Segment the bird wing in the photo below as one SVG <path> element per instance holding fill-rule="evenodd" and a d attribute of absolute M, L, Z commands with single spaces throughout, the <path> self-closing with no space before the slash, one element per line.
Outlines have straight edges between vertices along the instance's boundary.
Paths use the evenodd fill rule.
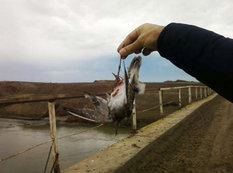
<path fill-rule="evenodd" d="M 109 115 L 108 103 L 107 100 L 101 97 L 93 95 L 94 94 L 86 93 L 85 96 L 87 98 L 92 102 L 95 108 L 94 118 L 96 121 L 104 123 L 105 122 L 111 122 L 112 120 L 112 119 Z"/>

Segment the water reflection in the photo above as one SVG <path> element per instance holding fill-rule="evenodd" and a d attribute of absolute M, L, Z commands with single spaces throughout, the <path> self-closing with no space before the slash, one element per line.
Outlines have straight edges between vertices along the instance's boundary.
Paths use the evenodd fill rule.
<path fill-rule="evenodd" d="M 114 127 L 108 125 L 104 125 L 99 128 L 73 136 L 62 139 L 58 141 L 58 148 L 60 155 L 60 160 L 61 170 L 76 163 L 80 161 L 102 149 L 103 149 L 121 139 L 128 136 L 130 130 L 126 128 L 120 128 L 117 136 L 115 136 L 115 131 Z M 50 139 L 49 124 L 47 121 L 27 121 L 8 119 L 0 119 L 0 159 L 10 155 L 14 154 L 27 148 L 31 146 Z M 0 172 L 4 173 L 5 172 L 9 173 L 20 172 L 32 172 L 36 173 L 43 172 L 48 152 L 51 144 L 48 143 L 30 151 L 11 159 L 1 162 L 0 163 Z M 75 133 L 86 129 L 91 127 L 90 125 L 70 124 L 66 124 L 62 123 L 57 125 L 57 133 L 58 137 L 63 136 L 67 134 Z M 50 169 L 52 164 L 51 159 L 48 168 Z"/>

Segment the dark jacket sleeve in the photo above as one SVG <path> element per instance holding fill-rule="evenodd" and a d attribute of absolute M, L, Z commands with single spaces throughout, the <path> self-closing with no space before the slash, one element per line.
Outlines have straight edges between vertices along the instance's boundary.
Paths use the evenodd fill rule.
<path fill-rule="evenodd" d="M 178 67 L 213 89 L 221 95 L 232 102 L 233 102 L 233 39 L 227 38 L 215 33 L 195 26 L 175 23 L 170 23 L 172 24 L 167 25 L 161 33 L 158 39 L 158 50 L 161 56 L 166 58 Z"/>

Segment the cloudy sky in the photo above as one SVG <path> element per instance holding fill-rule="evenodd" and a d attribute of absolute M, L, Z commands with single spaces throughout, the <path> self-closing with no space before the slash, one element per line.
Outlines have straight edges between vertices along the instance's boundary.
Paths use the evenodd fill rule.
<path fill-rule="evenodd" d="M 166 25 L 172 22 L 178 22 L 192 24 L 211 30 L 228 37 L 233 37 L 233 0 L 207 0 L 203 1 L 189 0 L 127 0 L 90 0 L 86 1 L 76 0 L 0 0 L 0 80 L 10 81 L 14 80 L 21 81 L 62 82 L 80 82 L 107 79 L 113 79 L 112 72 L 116 72 L 119 60 L 119 56 L 116 50 L 118 46 L 128 33 L 138 26 L 146 22 Z M 160 81 L 181 79 L 188 80 L 196 80 L 173 65 L 168 61 L 160 57 L 158 53 L 154 53 L 148 57 L 144 57 L 140 75 L 141 81 Z M 126 64 L 128 64 L 134 55 L 126 59 Z"/>

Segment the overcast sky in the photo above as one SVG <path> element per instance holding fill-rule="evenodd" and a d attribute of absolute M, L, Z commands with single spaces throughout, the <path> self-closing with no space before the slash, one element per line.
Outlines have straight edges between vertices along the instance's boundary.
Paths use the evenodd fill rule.
<path fill-rule="evenodd" d="M 76 0 L 0 0 L 0 80 L 4 80 L 56 82 L 76 82 L 91 81 L 105 79 L 114 79 L 111 73 L 117 71 L 119 56 L 116 50 L 118 46 L 128 33 L 141 24 L 148 22 L 162 25 L 166 25 L 172 22 L 178 22 L 192 24 L 211 30 L 228 37 L 233 37 L 233 0 L 207 0 L 203 1 L 189 0 L 117 0 L 90 0 L 86 1 Z M 144 57 L 140 75 L 141 81 L 160 81 L 181 79 L 190 80 L 195 79 L 173 65 L 168 61 L 160 57 L 158 53 L 154 53 L 148 57 Z M 128 65 L 134 54 L 125 61 Z"/>

